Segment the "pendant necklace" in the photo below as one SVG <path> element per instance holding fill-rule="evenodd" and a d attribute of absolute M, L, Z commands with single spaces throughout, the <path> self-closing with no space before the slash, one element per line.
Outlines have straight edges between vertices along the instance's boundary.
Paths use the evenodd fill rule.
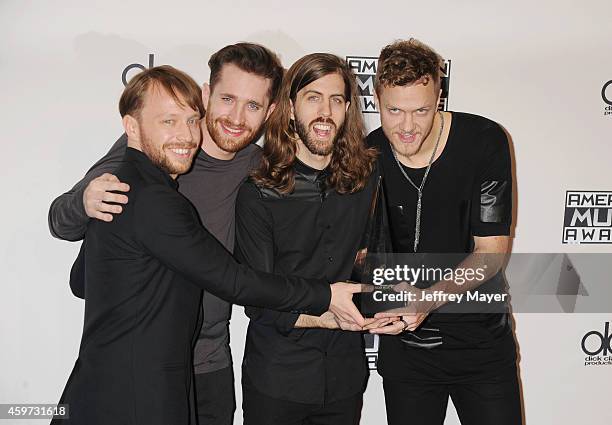
<path fill-rule="evenodd" d="M 417 191 L 418 196 L 417 200 L 415 230 L 414 252 L 417 252 L 420 235 L 420 227 L 422 204 L 422 199 L 423 189 L 434 159 L 444 128 L 444 118 L 442 113 L 438 112 L 441 124 L 438 136 L 432 153 L 420 186 L 417 186 L 409 176 L 404 169 L 398 158 L 394 148 L 390 145 L 393 156 L 401 172 L 405 178 Z"/>

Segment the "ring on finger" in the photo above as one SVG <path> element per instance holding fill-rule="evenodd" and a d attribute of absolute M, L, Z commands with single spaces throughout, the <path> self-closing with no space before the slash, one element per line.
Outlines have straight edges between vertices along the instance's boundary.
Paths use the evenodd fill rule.
<path fill-rule="evenodd" d="M 410 325 L 403 319 L 405 318 L 401 318 L 400 321 L 404 323 L 404 327 L 402 328 L 402 332 L 406 330 Z"/>

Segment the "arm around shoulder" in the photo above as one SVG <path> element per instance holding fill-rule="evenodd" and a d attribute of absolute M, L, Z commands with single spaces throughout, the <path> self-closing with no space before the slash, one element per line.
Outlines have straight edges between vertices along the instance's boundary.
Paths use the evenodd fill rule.
<path fill-rule="evenodd" d="M 89 221 L 89 216 L 87 215 L 83 201 L 84 193 L 90 182 L 104 174 L 113 172 L 121 162 L 127 145 L 127 139 L 125 134 L 116 141 L 107 154 L 93 165 L 82 179 L 73 186 L 73 188 L 56 198 L 51 204 L 48 215 L 48 223 L 51 234 L 57 238 L 70 241 L 76 241 L 83 238 Z"/>

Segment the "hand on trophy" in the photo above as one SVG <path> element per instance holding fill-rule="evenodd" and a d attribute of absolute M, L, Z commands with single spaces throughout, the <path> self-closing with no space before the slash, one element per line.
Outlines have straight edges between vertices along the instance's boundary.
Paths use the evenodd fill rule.
<path fill-rule="evenodd" d="M 407 294 L 406 297 L 410 299 L 406 306 L 374 314 L 376 319 L 391 319 L 392 323 L 388 325 L 375 328 L 369 328 L 369 332 L 375 334 L 381 334 L 396 335 L 406 331 L 414 331 L 437 306 L 435 301 L 428 301 L 426 296 L 427 290 L 420 289 L 405 282 L 402 282 L 392 287 L 395 292 Z"/>
<path fill-rule="evenodd" d="M 375 334 L 379 334 L 396 335 L 406 331 L 414 331 L 423 321 L 427 316 L 427 314 L 419 313 L 409 314 L 400 316 L 396 316 L 400 313 L 387 312 L 382 313 L 377 313 L 376 317 L 380 319 L 387 319 L 393 321 L 389 324 L 374 328 L 370 328 L 368 332 Z"/>
<path fill-rule="evenodd" d="M 354 294 L 364 292 L 372 292 L 372 285 L 350 283 L 344 282 L 339 282 L 331 285 L 331 300 L 329 310 L 336 318 L 339 324 L 343 322 L 345 326 L 356 325 L 361 329 L 366 325 L 366 321 L 361 314 L 353 302 L 352 298 Z"/>
<path fill-rule="evenodd" d="M 401 320 L 400 315 L 392 314 L 387 316 L 382 317 L 366 318 L 366 324 L 363 330 L 369 331 L 375 329 L 379 329 L 384 328 L 397 322 Z"/>

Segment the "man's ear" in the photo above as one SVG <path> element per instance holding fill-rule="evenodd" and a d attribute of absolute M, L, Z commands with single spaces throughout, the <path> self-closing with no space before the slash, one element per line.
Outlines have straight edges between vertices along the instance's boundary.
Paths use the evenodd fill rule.
<path fill-rule="evenodd" d="M 271 103 L 268 108 L 266 115 L 265 120 L 267 120 L 271 114 L 275 109 L 276 107 L 276 103 Z"/>
<path fill-rule="evenodd" d="M 203 103 L 205 108 L 207 108 L 211 93 L 210 86 L 208 83 L 204 83 L 202 87 L 202 97 Z"/>
<path fill-rule="evenodd" d="M 377 111 L 380 111 L 380 106 L 378 95 L 376 90 L 374 90 L 374 99 L 375 107 Z"/>
<path fill-rule="evenodd" d="M 293 101 L 290 100 L 290 116 L 291 120 L 295 120 L 294 106 Z"/>
<path fill-rule="evenodd" d="M 140 146 L 140 128 L 137 119 L 132 116 L 128 114 L 123 117 L 122 122 L 124 129 L 129 141 L 135 142 Z"/>

